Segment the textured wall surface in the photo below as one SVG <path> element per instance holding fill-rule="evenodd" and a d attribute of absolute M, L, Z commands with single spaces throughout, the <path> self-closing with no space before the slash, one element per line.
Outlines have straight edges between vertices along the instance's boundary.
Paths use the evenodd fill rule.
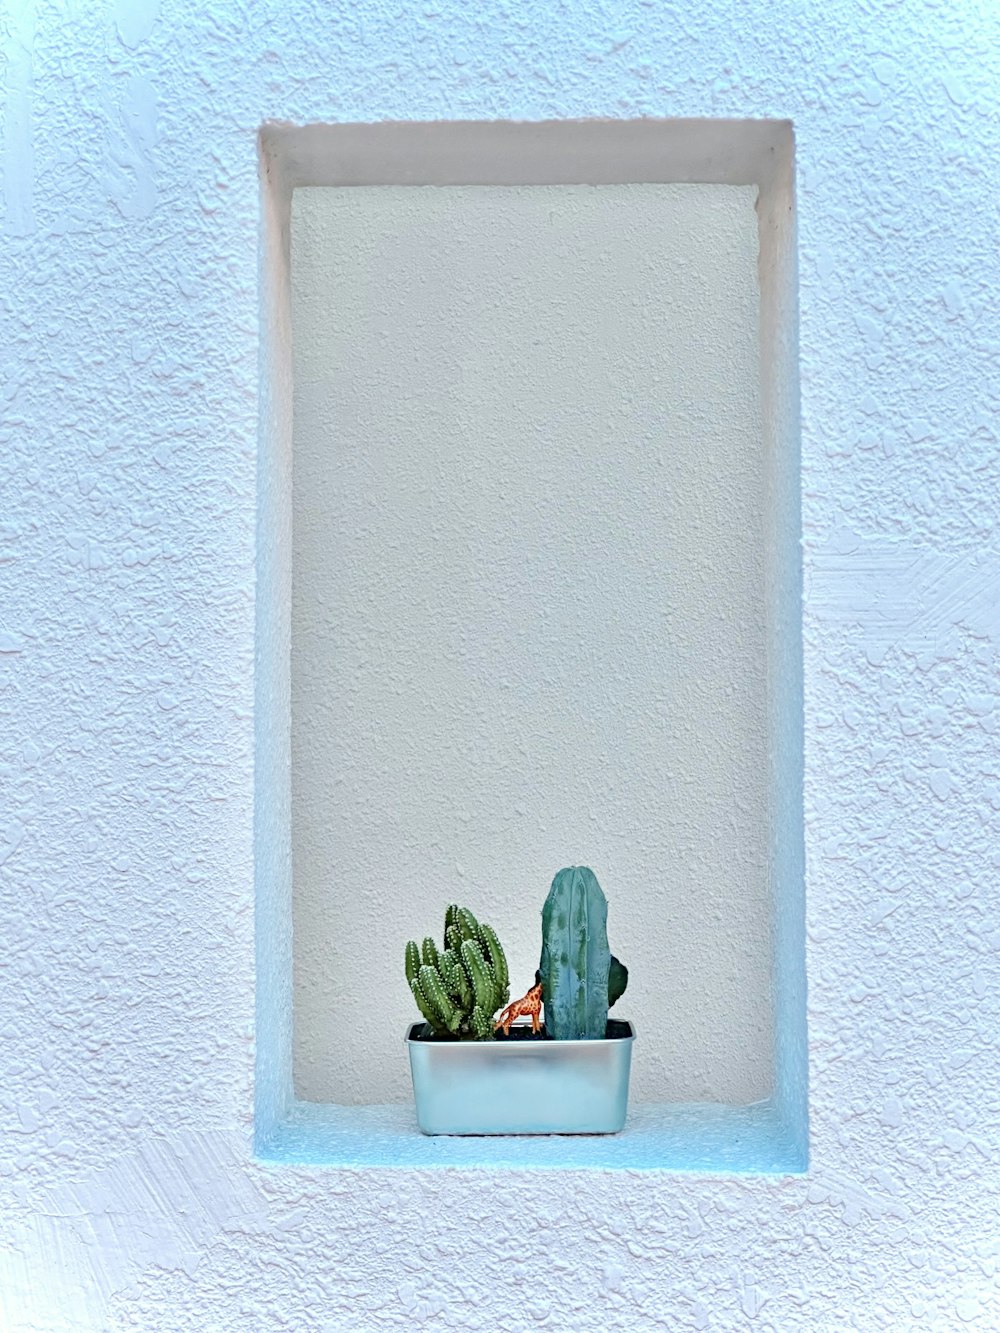
<path fill-rule="evenodd" d="M 399 963 L 406 939 L 441 934 L 444 903 L 457 899 L 494 924 L 509 954 L 515 995 L 528 990 L 539 960 L 541 907 L 553 873 L 565 864 L 592 863 L 610 900 L 609 938 L 632 972 L 623 1012 L 642 1033 L 632 1072 L 632 1100 L 756 1102 L 772 1088 L 770 891 L 767 842 L 763 469 L 759 390 L 756 186 L 696 185 L 296 189 L 291 244 L 295 380 L 292 659 L 296 1088 L 305 1100 L 362 1103 L 409 1100 L 413 1094 L 399 1039 L 415 1012 Z"/>
<path fill-rule="evenodd" d="M 14 1333 L 268 1333 L 272 1330 L 741 1330 L 774 1333 L 995 1330 L 999 1324 L 997 1028 L 1000 598 L 996 198 L 1000 17 L 991 3 L 869 4 L 862 0 L 659 3 L 333 5 L 26 2 L 0 19 L 3 191 L 2 529 L 3 823 L 2 1083 L 0 1101 L 0 1322 Z M 255 1168 L 250 1162 L 253 990 L 251 811 L 254 503 L 258 376 L 256 127 L 263 121 L 629 116 L 791 116 L 797 129 L 800 219 L 812 1156 L 808 1177 L 772 1179 L 470 1171 L 428 1173 Z"/>

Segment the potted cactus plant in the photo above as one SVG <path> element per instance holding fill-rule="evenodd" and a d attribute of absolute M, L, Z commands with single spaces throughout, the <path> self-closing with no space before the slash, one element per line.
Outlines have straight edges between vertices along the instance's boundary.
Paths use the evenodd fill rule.
<path fill-rule="evenodd" d="M 624 1127 L 634 1029 L 629 1022 L 608 1020 L 608 1010 L 626 989 L 628 971 L 609 951 L 606 928 L 607 902 L 594 873 L 586 867 L 569 867 L 556 874 L 542 910 L 542 954 L 533 987 L 511 1004 L 506 957 L 495 931 L 466 909 L 453 905 L 446 910 L 443 948 L 430 938 L 406 944 L 405 970 L 410 989 L 425 1021 L 409 1026 L 407 1038 L 419 1128 L 429 1134 L 612 1133 Z"/>

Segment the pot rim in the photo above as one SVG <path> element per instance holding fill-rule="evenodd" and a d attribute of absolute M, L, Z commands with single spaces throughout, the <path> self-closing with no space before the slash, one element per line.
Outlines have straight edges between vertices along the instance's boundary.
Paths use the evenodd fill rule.
<path fill-rule="evenodd" d="M 629 1035 L 591 1039 L 543 1040 L 526 1045 L 519 1042 L 502 1042 L 488 1044 L 490 1052 L 517 1051 L 523 1054 L 527 1050 L 543 1050 L 552 1048 L 566 1050 L 576 1047 L 593 1047 L 597 1043 L 622 1044 L 634 1042 L 636 1035 L 635 1025 L 631 1020 L 615 1019 L 629 1028 Z M 427 1025 L 422 1021 L 409 1023 L 404 1036 L 404 1044 L 431 1045 L 457 1050 L 461 1049 L 482 1050 L 487 1047 L 487 1043 L 474 1040 L 458 1041 L 447 1038 L 433 1040 L 413 1038 L 414 1029 L 421 1029 Z M 527 1028 L 529 1023 L 513 1024 L 513 1028 Z"/>

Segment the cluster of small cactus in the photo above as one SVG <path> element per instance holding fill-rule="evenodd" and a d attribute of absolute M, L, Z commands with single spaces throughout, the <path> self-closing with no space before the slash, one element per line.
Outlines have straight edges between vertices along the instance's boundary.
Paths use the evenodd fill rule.
<path fill-rule="evenodd" d="M 535 990 L 511 1007 L 521 1016 L 531 1012 L 534 1025 L 539 1009 L 538 982 L 545 1013 L 545 1036 L 557 1040 L 596 1040 L 606 1037 L 608 1011 L 626 990 L 628 971 L 610 951 L 606 931 L 607 901 L 592 869 L 574 866 L 560 870 L 554 878 L 542 911 L 543 940 Z M 496 933 L 465 908 L 450 904 L 445 913 L 444 947 L 439 949 L 432 937 L 406 943 L 405 975 L 418 1006 L 434 1036 L 482 1040 L 495 1038 L 495 1015 L 509 1000 L 508 966 Z"/>
<path fill-rule="evenodd" d="M 420 947 L 412 940 L 407 943 L 405 953 L 406 977 L 418 1006 L 435 1035 L 484 1040 L 494 1039 L 494 1013 L 508 1003 L 509 981 L 506 958 L 496 934 L 488 924 L 478 922 L 469 909 L 449 904 L 445 915 L 444 948 L 439 950 L 434 940 L 427 936 Z"/>
<path fill-rule="evenodd" d="M 543 940 L 539 972 L 542 983 L 546 1034 L 555 1040 L 602 1039 L 606 1036 L 608 1008 L 624 993 L 628 978 L 627 969 L 610 952 L 606 931 L 607 901 L 593 871 L 586 867 L 567 867 L 556 874 L 543 908 Z"/>

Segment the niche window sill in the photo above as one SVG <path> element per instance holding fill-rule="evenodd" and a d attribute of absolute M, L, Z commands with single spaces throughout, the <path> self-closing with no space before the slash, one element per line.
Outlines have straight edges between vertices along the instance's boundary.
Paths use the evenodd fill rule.
<path fill-rule="evenodd" d="M 345 1167 L 392 1167 L 547 1168 L 778 1174 L 803 1173 L 807 1167 L 807 1151 L 770 1100 L 747 1106 L 703 1104 L 640 1104 L 630 1108 L 625 1130 L 615 1135 L 460 1136 L 424 1136 L 415 1125 L 413 1107 L 407 1104 L 347 1107 L 296 1101 L 285 1119 L 258 1143 L 256 1157 L 264 1163 L 313 1166 L 335 1164 Z"/>

